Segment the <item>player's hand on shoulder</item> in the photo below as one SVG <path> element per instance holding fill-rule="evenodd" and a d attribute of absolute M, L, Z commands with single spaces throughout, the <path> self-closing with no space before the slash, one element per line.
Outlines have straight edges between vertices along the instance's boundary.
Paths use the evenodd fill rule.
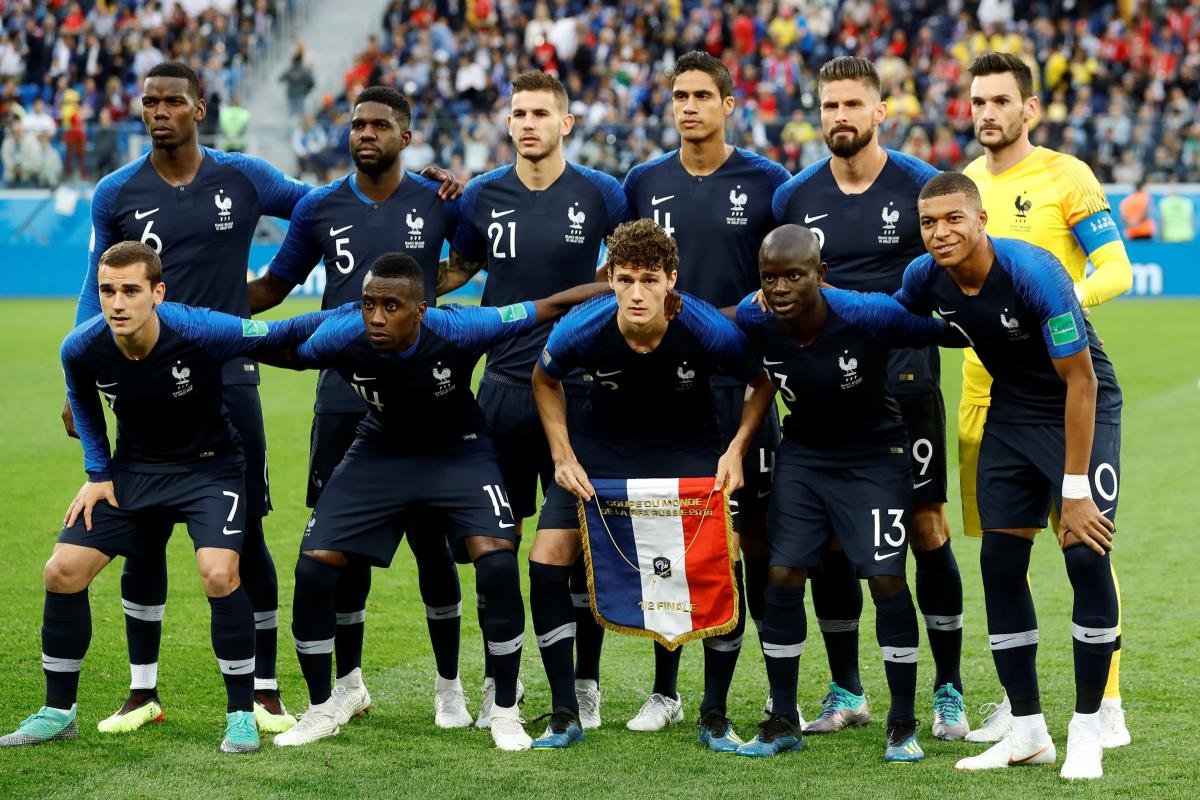
<path fill-rule="evenodd" d="M 436 181 L 441 184 L 438 191 L 439 198 L 446 200 L 454 200 L 461 196 L 465 187 L 451 171 L 433 165 L 429 165 L 420 174 L 425 178 Z"/>
<path fill-rule="evenodd" d="M 714 486 L 714 491 L 719 491 L 724 486 L 731 493 L 743 487 L 744 483 L 743 458 L 742 454 L 731 449 L 727 449 L 722 455 L 718 462 Z"/>
<path fill-rule="evenodd" d="M 61 418 L 64 425 L 65 431 L 68 436 L 76 439 L 80 438 L 75 426 L 70 401 L 66 400 L 62 411 Z"/>
<path fill-rule="evenodd" d="M 79 491 L 69 507 L 64 519 L 64 526 L 70 528 L 75 524 L 80 514 L 83 514 L 86 528 L 89 532 L 92 528 L 92 512 L 97 503 L 103 500 L 115 508 L 119 506 L 116 499 L 112 480 L 100 482 L 87 481 Z"/>
<path fill-rule="evenodd" d="M 555 463 L 555 480 L 559 486 L 586 501 L 590 501 L 594 495 L 594 489 L 588 479 L 586 472 L 576 459 L 573 458 L 566 460 Z"/>
<path fill-rule="evenodd" d="M 1115 524 L 1101 513 L 1093 499 L 1088 497 L 1073 499 L 1063 497 L 1059 535 L 1060 544 L 1064 547 L 1080 542 L 1084 544 L 1101 556 L 1112 549 Z"/>
<path fill-rule="evenodd" d="M 678 317 L 682 310 L 684 301 L 682 294 L 674 289 L 668 289 L 666 295 L 664 302 L 664 313 L 667 320 L 672 320 Z"/>

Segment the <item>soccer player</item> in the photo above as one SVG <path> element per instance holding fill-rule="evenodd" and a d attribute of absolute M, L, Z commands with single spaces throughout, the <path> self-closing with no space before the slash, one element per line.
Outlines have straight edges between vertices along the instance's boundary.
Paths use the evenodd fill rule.
<path fill-rule="evenodd" d="M 364 274 L 379 256 L 393 251 L 409 252 L 423 269 L 426 304 L 434 305 L 442 242 L 452 237 L 457 222 L 458 202 L 441 200 L 437 183 L 402 168 L 401 154 L 410 141 L 411 110 L 407 99 L 393 88 L 375 85 L 358 94 L 352 111 L 349 146 L 356 172 L 313 190 L 296 206 L 284 242 L 264 275 L 249 284 L 250 307 L 254 314 L 281 303 L 296 285 L 305 281 L 316 263 L 324 262 L 326 279 L 322 303 L 328 309 L 361 298 Z M 472 723 L 458 674 L 461 599 L 457 569 L 444 538 L 436 535 L 443 521 L 416 519 L 408 542 L 417 558 L 419 580 L 435 662 L 435 723 L 442 728 L 466 727 Z M 361 654 L 371 571 L 368 561 L 355 558 L 343 570 L 337 586 L 336 686 L 345 690 L 334 693 L 340 726 L 370 707 L 370 695 L 362 681 Z M 307 505 L 312 508 L 333 471 L 345 455 L 369 407 L 334 370 L 321 371 L 312 426 Z"/>
<path fill-rule="evenodd" d="M 461 220 L 453 240 L 448 264 L 438 283 L 439 291 L 456 289 L 482 269 L 489 271 L 482 303 L 503 306 L 595 280 L 597 258 L 605 236 L 630 216 L 621 186 L 611 176 L 565 161 L 562 142 L 573 126 L 566 91 L 557 78 L 535 70 L 514 78 L 508 127 L 516 152 L 516 162 L 472 179 L 461 199 Z M 535 513 L 539 478 L 544 491 L 554 483 L 554 469 L 529 384 L 529 377 L 549 333 L 549 325 L 541 325 L 527 334 L 504 342 L 489 352 L 479 391 L 479 401 L 485 413 L 518 524 Z M 587 608 L 577 608 L 579 662 L 576 671 L 584 727 L 600 726 L 599 656 L 602 631 Z M 565 384 L 572 412 L 586 389 L 580 378 L 572 377 Z M 489 691 L 485 683 L 485 706 Z"/>
<path fill-rule="evenodd" d="M 1089 167 L 1076 158 L 1029 143 L 1029 126 L 1040 110 L 1030 69 L 1018 56 L 991 52 L 978 58 L 970 67 L 972 112 L 976 137 L 985 152 L 963 170 L 977 184 L 988 216 L 991 235 L 1020 239 L 1048 250 L 1066 269 L 1074 282 L 1076 296 L 1086 310 L 1127 292 L 1132 285 L 1132 268 L 1103 190 Z M 981 536 L 976 480 L 979 449 L 990 402 L 991 378 L 974 350 L 966 350 L 963 366 L 963 390 L 958 416 L 960 485 L 965 533 Z M 1105 747 L 1121 747 L 1130 741 L 1120 697 L 1119 678 L 1121 639 L 1118 633 L 1101 712 L 1102 741 Z M 969 741 L 992 742 L 1006 735 L 1012 724 L 1011 702 L 1006 698 L 982 726 L 967 737 Z M 1085 276 L 1085 266 L 1090 260 L 1095 271 Z"/>
<path fill-rule="evenodd" d="M 678 318 L 669 323 L 664 308 L 667 292 L 676 285 L 678 257 L 675 241 L 650 219 L 622 224 L 607 240 L 607 274 L 615 293 L 575 309 L 556 326 L 533 373 L 534 393 L 554 461 L 556 485 L 548 490 L 530 556 L 530 605 L 536 636 L 551 688 L 553 708 L 545 734 L 533 743 L 535 748 L 564 748 L 583 738 L 570 665 L 575 626 L 569 587 L 571 567 L 581 553 L 581 544 L 576 497 L 588 502 L 594 494 L 588 477 L 633 478 L 716 476 L 717 488 L 728 480 L 731 492 L 742 483 L 742 458 L 770 403 L 766 377 L 746 356 L 744 336 L 715 307 L 686 295 Z M 741 742 L 726 714 L 728 691 L 745 625 L 745 609 L 741 607 L 737 626 L 705 648 L 705 695 L 701 703 L 700 742 L 716 752 L 733 752 Z M 721 453 L 726 440 L 718 425 L 710 381 L 719 370 L 756 389 L 746 403 L 755 418 L 754 429 L 738 430 L 740 447 Z M 562 383 L 578 367 L 593 377 L 586 407 L 569 422 Z"/>
<path fill-rule="evenodd" d="M 43 663 L 47 689 L 45 706 L 0 740 L 0 747 L 35 744 L 78 736 L 76 701 L 81 665 L 92 637 L 88 585 L 115 555 L 133 556 L 146 546 L 158 547 L 158 517 L 183 518 L 193 539 L 202 585 L 210 603 L 212 643 L 228 694 L 227 721 L 221 752 L 242 753 L 260 748 L 253 709 L 255 642 L 253 609 L 238 574 L 246 520 L 242 455 L 222 403 L 223 365 L 259 346 L 277 346 L 299 342 L 311 334 L 326 315 L 320 312 L 269 324 L 163 301 L 166 289 L 158 254 L 144 243 L 124 241 L 107 248 L 97 259 L 96 281 L 102 313 L 84 321 L 69 334 L 61 348 L 68 398 L 83 446 L 88 479 L 69 507 L 62 531 L 44 573 L 46 591 L 42 631 Z M 101 396 L 117 418 L 116 450 L 110 458 Z"/>
<path fill-rule="evenodd" d="M 678 58 L 671 76 L 673 117 L 682 142 L 679 148 L 631 169 L 623 185 L 634 218 L 654 219 L 677 243 L 680 264 L 676 287 L 720 308 L 731 307 L 758 287 L 756 256 L 763 237 L 776 225 L 770 203 L 776 189 L 791 176 L 780 164 L 725 142 L 725 125 L 735 108 L 732 76 L 720 60 L 702 51 L 692 51 Z M 767 566 L 766 507 L 771 491 L 771 466 L 780 436 L 778 414 L 773 407 L 749 447 L 743 470 L 745 485 L 736 494 L 749 613 L 760 624 Z M 652 693 L 636 716 L 626 724 L 633 730 L 657 730 L 683 719 L 682 704 L 675 690 L 682 648 L 671 651 L 655 643 L 655 678 Z M 733 439 L 740 424 L 746 386 L 734 376 L 715 375 L 712 382 L 720 432 L 726 441 Z M 706 647 L 730 647 L 716 639 L 704 639 Z M 735 660 L 741 643 L 731 651 Z"/>
<path fill-rule="evenodd" d="M 828 282 L 838 288 L 891 294 L 899 288 L 905 264 L 924 252 L 917 224 L 917 194 L 937 170 L 919 160 L 879 145 L 878 127 L 886 119 L 887 105 L 881 102 L 879 77 L 873 63 L 860 57 L 838 57 L 824 64 L 817 75 L 823 134 L 831 155 L 800 172 L 775 194 L 774 209 L 779 222 L 807 225 L 818 238 L 822 260 L 828 264 Z M 889 355 L 888 388 L 900 406 L 908 434 L 914 481 L 909 543 L 916 563 L 916 591 L 935 665 L 932 733 L 939 739 L 962 739 L 969 730 L 962 694 L 961 662 L 963 610 L 961 577 L 952 548 L 946 510 L 945 408 L 940 389 L 940 359 L 936 348 L 897 348 Z M 805 726 L 805 733 L 833 733 L 845 727 L 866 724 L 870 717 L 858 666 L 858 626 L 862 608 L 862 590 L 843 550 L 839 547 L 826 552 L 820 569 L 811 576 L 814 609 L 825 642 L 832 681 L 819 718 Z"/>
<path fill-rule="evenodd" d="M 924 756 L 916 735 L 915 702 L 919 635 L 914 605 L 905 577 L 912 502 L 912 474 L 906 430 L 898 403 L 888 389 L 891 349 L 953 340 L 941 322 L 908 315 L 890 296 L 821 288 L 827 270 L 820 257 L 820 239 L 812 230 L 789 224 L 775 230 L 764 239 L 759 258 L 761 290 L 770 312 L 761 311 L 754 293 L 737 306 L 736 318 L 789 410 L 777 456 L 769 515 L 771 556 L 762 636 L 773 709 L 752 741 L 737 749 L 740 756 L 764 757 L 803 748 L 804 740 L 795 709 L 799 661 L 808 629 L 802 600 L 808 573 L 820 566 L 829 538 L 837 536 L 852 567 L 868 581 L 876 609 L 876 630 L 891 696 L 886 732 L 885 759 L 890 762 L 920 761 Z"/>
<path fill-rule="evenodd" d="M 928 253 L 909 264 L 897 300 L 917 314 L 937 313 L 965 333 L 994 382 L 979 454 L 977 481 L 982 540 L 980 559 L 992 655 L 1014 715 L 1011 730 L 987 752 L 958 761 L 957 770 L 977 770 L 1056 762 L 1056 752 L 1041 711 L 1036 662 L 1039 631 L 1027 575 L 1033 539 L 1045 525 L 1052 504 L 1060 515 L 1059 539 L 1074 596 L 1071 626 L 1075 667 L 1076 698 L 1061 775 L 1072 780 L 1102 776 L 1100 708 L 1118 629 L 1118 602 L 1110 562 L 1119 484 L 1121 394 L 1111 365 L 1083 314 L 1070 275 L 1049 251 L 1017 239 L 991 239 L 985 232 L 988 216 L 974 182 L 963 174 L 943 173 L 926 184 L 919 199 L 920 227 Z"/>
<path fill-rule="evenodd" d="M 273 739 L 280 746 L 304 745 L 338 733 L 339 725 L 330 685 L 331 658 L 336 632 L 335 590 L 339 574 L 353 556 L 387 567 L 398 545 L 397 518 L 413 510 L 433 510 L 448 520 L 475 565 L 478 587 L 486 602 L 485 631 L 496 682 L 490 729 L 498 749 L 525 750 L 531 744 L 518 716 L 516 686 L 525 625 L 515 547 L 515 525 L 483 413 L 470 389 L 474 365 L 485 350 L 559 316 L 605 288 L 596 282 L 561 292 L 546 299 L 503 306 L 428 308 L 421 268 L 408 253 L 390 253 L 376 259 L 363 282 L 361 311 L 349 309 L 328 322 L 294 352 L 293 365 L 334 369 L 372 409 L 359 427 L 358 435 L 321 494 L 301 540 L 293 609 L 293 630 L 299 662 L 309 689 L 310 706 L 295 727 Z"/>

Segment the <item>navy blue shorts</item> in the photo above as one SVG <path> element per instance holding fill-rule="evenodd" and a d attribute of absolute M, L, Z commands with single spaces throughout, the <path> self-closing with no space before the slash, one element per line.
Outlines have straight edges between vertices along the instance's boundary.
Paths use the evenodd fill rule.
<path fill-rule="evenodd" d="M 199 461 L 189 472 L 135 472 L 115 466 L 111 473 L 119 509 L 101 501 L 93 509 L 93 528 L 88 531 L 81 513 L 74 526 L 61 530 L 57 541 L 96 549 L 111 557 L 120 555 L 136 557 L 151 547 L 161 548 L 173 521 L 185 522 L 195 548 L 210 547 L 242 551 L 246 510 L 241 459 L 235 455 Z"/>
<path fill-rule="evenodd" d="M 907 460 L 868 466 L 814 466 L 796 461 L 792 444 L 785 440 L 777 450 L 774 485 L 768 517 L 768 538 L 771 565 L 813 570 L 819 567 L 828 542 L 834 535 L 838 538 L 848 558 L 863 578 L 882 575 L 904 577 L 908 544 L 907 527 L 910 523 L 911 470 Z"/>
<path fill-rule="evenodd" d="M 265 517 L 271 509 L 265 433 L 260 399 L 257 384 L 223 385 L 222 394 L 223 403 L 232 425 L 241 440 L 241 447 L 244 460 L 246 515 L 253 517 Z"/>
<path fill-rule="evenodd" d="M 515 541 L 515 524 L 494 450 L 486 436 L 426 454 L 399 454 L 370 436 L 357 437 L 321 494 L 300 543 L 300 550 L 324 549 L 359 555 L 380 566 L 389 566 L 399 543 L 404 523 L 416 512 L 433 512 L 446 521 L 441 531 L 458 539 L 470 536 L 488 536 Z"/>
<path fill-rule="evenodd" d="M 989 421 L 985 423 L 979 456 L 977 478 L 977 494 L 982 530 L 1030 528 L 1040 530 L 1046 526 L 1051 505 L 1061 511 L 1061 490 L 1065 453 L 1065 431 L 1062 425 L 1014 425 Z M 1118 502 L 1120 475 L 1120 424 L 1096 423 L 1088 475 L 1093 499 L 1105 516 L 1115 522 Z"/>
<path fill-rule="evenodd" d="M 715 439 L 707 443 L 653 442 L 642 440 L 623 440 L 572 433 L 571 444 L 577 458 L 590 478 L 685 478 L 714 476 L 721 451 Z M 556 484 L 547 491 L 538 524 L 538 530 L 579 528 L 577 497 Z M 731 500 L 731 510 L 735 531 L 738 527 L 738 500 Z"/>
<path fill-rule="evenodd" d="M 913 483 L 913 504 L 944 504 L 947 500 L 946 421 L 944 401 L 940 391 L 935 387 L 929 391 L 909 394 L 896 394 L 911 445 L 909 450 L 912 461 Z"/>
<path fill-rule="evenodd" d="M 755 435 L 743 460 L 744 486 L 736 494 L 739 510 L 746 513 L 766 513 L 772 489 L 772 474 L 776 450 L 781 439 L 780 424 L 777 407 L 773 404 Z M 726 444 L 734 438 L 740 425 L 746 386 L 713 386 L 713 400 L 722 439 Z"/>
<path fill-rule="evenodd" d="M 488 433 L 495 448 L 505 485 L 508 489 L 513 515 L 519 521 L 537 514 L 538 486 L 539 479 L 544 493 L 554 484 L 554 467 L 530 384 L 517 385 L 499 381 L 485 374 L 477 393 L 477 399 L 487 419 Z M 565 397 L 569 425 L 587 397 L 569 391 Z"/>

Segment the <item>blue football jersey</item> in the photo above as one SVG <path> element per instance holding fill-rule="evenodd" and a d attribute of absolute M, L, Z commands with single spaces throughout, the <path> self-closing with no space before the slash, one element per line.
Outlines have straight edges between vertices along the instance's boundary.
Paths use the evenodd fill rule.
<path fill-rule="evenodd" d="M 651 218 L 675 239 L 681 259 L 676 289 L 685 291 L 719 307 L 732 306 L 759 287 L 757 257 L 763 238 L 777 225 L 770 205 L 777 189 L 790 178 L 788 171 L 777 163 L 742 148 L 735 148 L 721 167 L 708 176 L 693 176 L 683 168 L 677 149 L 631 169 L 625 180 L 624 189 L 634 218 Z"/>
<path fill-rule="evenodd" d="M 927 254 L 915 259 L 905 271 L 903 285 L 895 299 L 916 314 L 936 313 L 965 333 L 993 381 L 988 419 L 1011 424 L 1063 425 L 1067 387 L 1053 367 L 1052 359 L 1065 358 L 1089 348 L 1097 381 L 1096 422 L 1119 423 L 1122 398 L 1112 365 L 1101 347 L 1092 326 L 1084 319 L 1070 276 L 1055 256 L 1047 250 L 1017 239 L 991 238 L 996 257 L 978 295 L 966 296 L 951 276 Z"/>
<path fill-rule="evenodd" d="M 905 461 L 908 445 L 906 430 L 898 404 L 888 388 L 887 372 L 888 352 L 895 347 L 926 346 L 936 341 L 943 328 L 940 321 L 912 315 L 888 295 L 860 293 L 836 289 L 821 289 L 827 304 L 827 315 L 817 338 L 805 347 L 794 344 L 773 314 L 761 311 L 751 294 L 737 306 L 737 321 L 790 412 L 783 423 L 784 436 L 798 445 L 797 453 L 807 463 L 818 466 L 846 466 Z"/>
<path fill-rule="evenodd" d="M 841 289 L 892 294 L 899 288 L 906 264 L 925 252 L 919 228 L 917 198 L 922 188 L 938 171 L 927 163 L 894 150 L 887 150 L 887 162 L 875 181 L 863 194 L 843 194 L 832 174 L 828 157 L 805 168 L 776 191 L 773 202 L 774 215 L 780 224 L 792 223 L 813 229 L 821 245 L 821 257 L 828 267 L 827 282 Z M 894 392 L 923 391 L 937 387 L 940 379 L 940 360 L 935 347 L 925 351 L 893 350 L 888 374 Z"/>
<path fill-rule="evenodd" d="M 332 308 L 361 299 L 364 276 L 377 257 L 389 252 L 406 252 L 421 266 L 425 284 L 425 299 L 431 306 L 436 304 L 436 283 L 443 241 L 451 239 L 458 221 L 459 201 L 443 201 L 437 193 L 440 184 L 408 171 L 398 187 L 383 203 L 376 203 L 360 192 L 353 174 L 312 190 L 296 207 L 284 242 L 268 268 L 272 274 L 292 284 L 303 284 L 317 263 L 324 263 L 326 280 L 322 300 L 322 308 Z M 335 372 L 323 371 L 317 382 L 316 413 L 365 413 L 366 404 Z"/>
<path fill-rule="evenodd" d="M 575 308 L 555 325 L 541 358 L 541 367 L 549 376 L 562 380 L 574 369 L 584 369 L 591 385 L 584 416 L 577 425 L 594 435 L 660 441 L 692 441 L 717 435 L 717 423 L 712 400 L 711 379 L 720 373 L 744 384 L 761 372 L 748 355 L 745 339 L 736 326 L 711 305 L 685 293 L 679 317 L 669 323 L 664 337 L 654 350 L 644 354 L 631 349 L 618 327 L 616 296 L 608 293 Z M 645 421 L 631 429 L 634 416 Z"/>
<path fill-rule="evenodd" d="M 400 453 L 425 452 L 479 437 L 487 423 L 471 389 L 473 370 L 482 354 L 499 343 L 527 333 L 537 325 L 535 303 L 527 302 L 500 308 L 451 305 L 427 310 L 416 343 L 402 353 L 382 353 L 370 346 L 361 310 L 347 310 L 326 321 L 297 351 L 298 357 L 310 366 L 336 370 L 369 409 L 359 428 L 360 435 L 375 436 Z"/>
<path fill-rule="evenodd" d="M 160 332 L 158 341 L 144 359 L 130 359 L 120 351 L 103 316 L 98 314 L 75 328 L 62 343 L 61 356 L 69 400 L 85 454 L 85 467 L 91 481 L 110 480 L 110 457 L 101 397 L 113 412 L 118 424 L 114 460 L 123 468 L 135 471 L 189 471 L 196 459 L 235 452 L 237 439 L 222 407 L 222 365 L 256 348 L 272 348 L 298 343 L 311 335 L 325 318 L 336 312 L 315 312 L 276 322 L 243 319 L 207 309 L 166 302 L 157 307 Z"/>
<path fill-rule="evenodd" d="M 619 182 L 607 175 L 569 162 L 561 176 L 545 190 L 530 190 L 518 179 L 514 165 L 508 165 L 470 180 L 461 199 L 462 219 L 451 246 L 465 257 L 487 263 L 487 278 L 482 299 L 483 305 L 502 306 L 545 297 L 574 286 L 594 281 L 600 249 L 605 237 L 630 215 Z M 487 354 L 487 369 L 515 381 L 527 383 L 551 329 L 547 323 L 520 337 L 499 344 Z"/>
<path fill-rule="evenodd" d="M 250 317 L 246 276 L 251 242 L 260 217 L 266 215 L 287 219 L 310 186 L 290 178 L 261 158 L 203 148 L 203 161 L 191 184 L 175 187 L 165 182 L 153 167 L 148 154 L 109 174 L 97 184 L 92 200 L 92 230 L 87 271 L 76 315 L 77 325 L 100 312 L 96 274 L 99 258 L 109 246 L 124 240 L 142 241 L 160 253 L 168 300 L 198 307 L 206 307 L 241 317 Z M 258 384 L 257 363 L 239 358 L 225 366 L 225 383 Z"/>

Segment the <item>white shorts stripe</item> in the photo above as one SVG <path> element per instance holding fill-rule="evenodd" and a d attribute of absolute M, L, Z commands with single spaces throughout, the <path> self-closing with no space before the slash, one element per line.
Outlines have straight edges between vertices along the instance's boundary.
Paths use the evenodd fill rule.
<path fill-rule="evenodd" d="M 165 613 L 165 604 L 155 605 L 145 605 L 137 604 L 122 598 L 122 607 L 126 616 L 143 621 L 150 622 L 161 622 Z"/>
<path fill-rule="evenodd" d="M 229 675 L 242 675 L 253 674 L 255 667 L 255 657 L 245 660 L 227 660 L 218 658 L 217 661 L 222 673 Z"/>
<path fill-rule="evenodd" d="M 72 659 L 55 657 L 42 653 L 42 665 L 44 669 L 48 671 L 65 673 L 78 672 L 81 670 L 82 659 Z"/>
<path fill-rule="evenodd" d="M 365 623 L 366 612 L 365 608 L 360 610 L 336 614 L 336 621 L 337 625 L 342 626 L 361 624 Z"/>
<path fill-rule="evenodd" d="M 704 646 L 717 652 L 736 652 L 741 649 L 744 636 L 740 636 L 735 639 L 728 640 L 717 638 L 707 638 L 703 640 Z"/>
<path fill-rule="evenodd" d="M 278 611 L 275 610 L 260 612 L 254 612 L 255 626 L 256 630 L 269 630 L 278 628 Z"/>
<path fill-rule="evenodd" d="M 456 604 L 442 607 L 424 606 L 427 619 L 434 620 L 444 620 L 462 617 L 462 605 L 461 601 Z"/>
<path fill-rule="evenodd" d="M 937 615 L 925 614 L 924 618 L 927 629 L 931 631 L 948 631 L 959 630 L 963 628 L 963 615 Z"/>
<path fill-rule="evenodd" d="M 896 663 L 916 664 L 918 659 L 918 652 L 916 647 L 903 647 L 881 646 L 881 651 L 884 661 L 888 661 Z"/>
<path fill-rule="evenodd" d="M 773 658 L 795 658 L 801 656 L 804 648 L 804 642 L 793 644 L 775 644 L 763 641 L 762 648 L 765 656 Z"/>
<path fill-rule="evenodd" d="M 575 608 L 590 608 L 590 598 L 588 593 L 572 593 L 572 603 Z"/>
<path fill-rule="evenodd" d="M 1106 644 L 1115 642 L 1118 635 L 1118 628 L 1114 627 L 1110 628 L 1093 628 L 1081 626 L 1072 622 L 1072 635 L 1075 640 L 1088 644 Z"/>
<path fill-rule="evenodd" d="M 552 645 L 567 638 L 573 638 L 576 634 L 576 623 L 572 622 L 560 626 L 542 635 L 536 637 L 537 644 L 539 648 L 544 648 Z"/>
<path fill-rule="evenodd" d="M 306 641 L 295 639 L 295 646 L 298 654 L 305 655 L 310 655 L 329 654 L 333 652 L 335 639 L 333 638 L 322 640 L 314 640 Z"/>
<path fill-rule="evenodd" d="M 1038 628 L 1029 631 L 1001 634 L 989 634 L 989 643 L 992 651 L 1035 645 L 1039 642 L 1040 636 Z"/>
<path fill-rule="evenodd" d="M 477 609 L 484 609 L 486 606 L 486 601 L 484 595 L 476 593 L 476 605 Z"/>
<path fill-rule="evenodd" d="M 818 626 L 822 633 L 845 633 L 859 630 L 859 620 L 855 619 L 843 620 L 818 619 Z"/>
<path fill-rule="evenodd" d="M 524 635 L 522 634 L 509 641 L 501 642 L 486 641 L 489 654 L 496 656 L 502 656 L 511 655 L 521 649 L 523 642 Z"/>

